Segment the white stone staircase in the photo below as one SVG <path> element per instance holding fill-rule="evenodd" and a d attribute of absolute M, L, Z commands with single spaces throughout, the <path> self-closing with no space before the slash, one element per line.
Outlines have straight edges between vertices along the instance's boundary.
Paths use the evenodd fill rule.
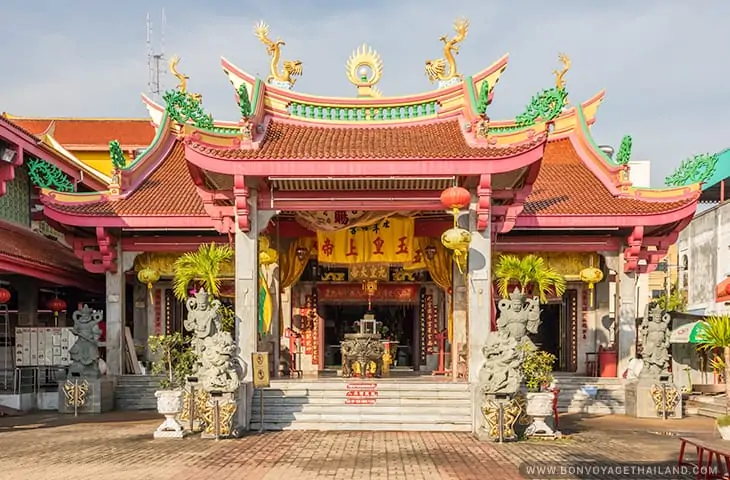
<path fill-rule="evenodd" d="M 159 385 L 161 377 L 149 375 L 123 375 L 117 377 L 115 392 L 115 410 L 153 410 L 157 408 L 157 400 L 154 395 L 155 391 L 160 389 Z"/>
<path fill-rule="evenodd" d="M 263 425 L 265 430 L 372 430 L 395 431 L 438 431 L 471 432 L 472 416 L 471 394 L 469 384 L 432 380 L 384 380 L 364 381 L 339 379 L 287 380 L 272 381 L 270 388 L 264 390 Z M 251 430 L 258 430 L 262 424 L 259 397 L 255 391 L 251 420 Z"/>
<path fill-rule="evenodd" d="M 622 379 L 616 378 L 603 378 L 579 376 L 571 374 L 555 373 L 555 380 L 560 392 L 558 399 L 558 412 L 564 413 L 609 414 L 625 414 L 625 392 Z"/>

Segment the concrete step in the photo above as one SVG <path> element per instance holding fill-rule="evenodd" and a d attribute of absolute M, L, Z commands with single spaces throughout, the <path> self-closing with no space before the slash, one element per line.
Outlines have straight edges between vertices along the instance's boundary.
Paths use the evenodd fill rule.
<path fill-rule="evenodd" d="M 472 432 L 471 423 L 467 425 L 457 424 L 434 424 L 412 423 L 399 423 L 395 422 L 391 423 L 375 422 L 370 421 L 366 422 L 343 422 L 329 423 L 321 421 L 315 422 L 274 423 L 264 422 L 264 430 L 274 431 L 279 430 L 299 430 L 322 431 L 433 431 L 456 432 Z M 251 423 L 251 430 L 255 431 L 260 429 L 260 423 L 257 421 Z"/>
<path fill-rule="evenodd" d="M 274 416 L 282 414 L 297 413 L 338 416 L 345 415 L 369 415 L 378 416 L 398 414 L 407 415 L 411 414 L 427 416 L 431 415 L 447 417 L 463 417 L 471 420 L 471 405 L 467 404 L 457 408 L 445 405 L 434 405 L 430 407 L 412 406 L 408 407 L 398 406 L 384 406 L 379 403 L 369 405 L 314 405 L 310 404 L 300 405 L 298 410 L 294 410 L 291 405 L 283 405 L 273 406 L 264 404 L 264 414 Z M 252 411 L 255 415 L 260 415 L 260 405 L 253 404 Z"/>
<path fill-rule="evenodd" d="M 273 406 L 288 406 L 311 405 L 343 405 L 346 399 L 344 391 L 337 395 L 320 397 L 316 396 L 309 397 L 303 396 L 279 397 L 264 397 L 265 404 Z M 444 398 L 425 397 L 421 398 L 397 397 L 393 396 L 389 397 L 378 395 L 376 404 L 380 406 L 408 406 L 427 407 L 431 405 L 439 405 L 443 404 Z M 455 408 L 471 406 L 472 402 L 469 397 L 461 397 L 459 398 L 448 399 L 448 404 Z M 259 404 L 258 394 L 256 394 L 254 400 L 254 404 Z"/>

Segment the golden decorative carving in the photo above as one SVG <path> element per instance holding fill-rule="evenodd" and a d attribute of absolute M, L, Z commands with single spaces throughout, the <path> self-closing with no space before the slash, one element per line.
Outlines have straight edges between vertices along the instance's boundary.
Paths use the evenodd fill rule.
<path fill-rule="evenodd" d="M 379 82 L 382 76 L 383 64 L 379 55 L 373 48 L 364 44 L 354 51 L 347 62 L 346 68 L 348 80 L 358 88 L 358 97 L 365 97 L 376 98 L 382 95 L 375 85 Z"/>
<path fill-rule="evenodd" d="M 670 384 L 666 384 L 663 386 L 659 384 L 653 384 L 650 390 L 650 394 L 655 407 L 656 412 L 660 416 L 666 415 L 668 417 L 674 416 L 675 410 L 680 398 L 680 393 L 676 386 Z"/>
<path fill-rule="evenodd" d="M 322 280 L 325 281 L 341 282 L 345 281 L 345 273 L 339 272 L 327 272 L 322 275 Z"/>
<path fill-rule="evenodd" d="M 389 265 L 385 264 L 354 264 L 349 267 L 349 276 L 350 280 L 376 280 L 387 281 L 389 278 Z"/>
<path fill-rule="evenodd" d="M 517 436 L 514 427 L 524 414 L 524 401 L 518 396 L 515 397 L 503 403 L 503 413 L 502 440 L 514 440 Z M 490 439 L 497 440 L 500 438 L 499 425 L 499 401 L 489 399 L 484 402 L 482 410 L 487 426 L 487 433 Z"/>
<path fill-rule="evenodd" d="M 599 258 L 597 254 L 593 253 L 552 252 L 536 252 L 536 255 L 544 259 L 547 266 L 564 276 L 567 281 L 581 281 L 581 271 L 590 266 L 599 264 Z M 527 253 L 516 252 L 499 252 L 503 254 L 515 255 L 521 259 Z M 494 262 L 494 266 L 499 261 L 497 257 Z"/>
<path fill-rule="evenodd" d="M 563 64 L 562 70 L 558 71 L 557 69 L 552 72 L 556 77 L 556 85 L 559 90 L 564 90 L 566 86 L 566 82 L 564 78 L 565 74 L 569 71 L 571 64 L 569 57 L 563 53 L 560 53 L 558 56 L 559 61 Z"/>
<path fill-rule="evenodd" d="M 134 269 L 137 273 L 145 268 L 149 268 L 158 272 L 161 277 L 174 277 L 174 262 L 183 254 L 179 253 L 158 253 L 148 252 L 139 255 L 135 258 L 134 265 Z M 222 278 L 233 278 L 235 275 L 235 269 L 234 262 L 230 261 L 222 264 L 220 273 Z"/>
<path fill-rule="evenodd" d="M 285 42 L 278 38 L 275 42 L 269 38 L 270 28 L 267 24 L 262 21 L 255 26 L 255 34 L 260 41 L 267 47 L 267 54 L 271 57 L 270 66 L 270 74 L 267 79 L 267 82 L 277 81 L 284 83 L 288 83 L 293 87 L 297 76 L 301 76 L 303 72 L 303 63 L 299 60 L 290 61 L 286 60 L 283 61 L 283 68 L 279 71 L 279 62 L 281 59 L 281 47 L 285 45 Z"/>
<path fill-rule="evenodd" d="M 450 39 L 445 35 L 439 38 L 444 43 L 443 52 L 444 57 L 438 59 L 426 61 L 425 70 L 427 76 L 432 83 L 437 80 L 442 81 L 447 81 L 456 78 L 461 78 L 461 74 L 458 73 L 456 64 L 455 55 L 459 53 L 459 45 L 467 36 L 469 25 L 468 19 L 457 19 L 454 24 L 455 35 Z"/>
<path fill-rule="evenodd" d="M 399 270 L 394 273 L 393 278 L 394 281 L 407 281 L 411 282 L 415 281 L 415 277 L 414 274 L 408 271 L 404 270 Z"/>
<path fill-rule="evenodd" d="M 169 67 L 170 71 L 180 82 L 176 88 L 182 93 L 186 93 L 194 99 L 199 101 L 202 100 L 202 95 L 196 93 L 187 93 L 187 82 L 191 78 L 184 74 L 183 74 L 178 71 L 177 67 L 181 59 L 179 56 L 176 55 L 171 58 Z"/>
<path fill-rule="evenodd" d="M 88 381 L 84 379 L 80 381 L 78 378 L 72 380 L 67 380 L 64 384 L 63 390 L 65 397 L 66 407 L 73 408 L 75 412 L 80 408 L 84 406 L 86 402 L 86 397 L 89 387 Z"/>
<path fill-rule="evenodd" d="M 206 401 L 202 404 L 200 417 L 204 424 L 203 435 L 209 437 L 214 436 L 218 433 L 222 437 L 230 437 L 233 427 L 233 418 L 237 409 L 237 405 L 235 399 L 230 396 L 225 396 L 218 399 L 219 431 L 216 432 L 216 423 L 215 418 L 216 410 L 215 406 L 216 402 L 215 398 L 206 393 Z"/>
<path fill-rule="evenodd" d="M 195 430 L 199 428 L 203 421 L 201 413 L 208 399 L 208 393 L 201 388 L 195 390 L 193 410 L 194 411 L 193 428 Z M 191 405 L 191 390 L 185 389 L 183 397 L 183 405 L 182 410 L 178 416 L 178 419 L 181 423 L 190 421 Z"/>

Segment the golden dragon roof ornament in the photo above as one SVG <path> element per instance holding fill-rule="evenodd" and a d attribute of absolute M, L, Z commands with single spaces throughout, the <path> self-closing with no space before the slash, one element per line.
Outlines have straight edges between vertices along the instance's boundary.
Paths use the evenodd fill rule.
<path fill-rule="evenodd" d="M 563 69 L 559 71 L 557 69 L 552 72 L 556 77 L 556 85 L 559 90 L 565 90 L 566 82 L 564 78 L 565 74 L 569 71 L 571 64 L 570 58 L 564 53 L 559 53 L 558 59 L 563 65 Z"/>
<path fill-rule="evenodd" d="M 456 63 L 455 57 L 459 52 L 459 45 L 467 36 L 469 25 L 469 20 L 463 18 L 455 20 L 454 25 L 455 35 L 450 39 L 445 35 L 439 38 L 444 43 L 443 52 L 444 57 L 433 60 L 427 60 L 425 66 L 425 72 L 429 79 L 432 83 L 438 80 L 442 84 L 447 82 L 452 83 L 456 79 L 461 79 L 462 75 L 458 73 Z"/>
<path fill-rule="evenodd" d="M 283 67 L 279 70 L 279 63 L 281 59 L 281 48 L 286 43 L 278 37 L 276 41 L 272 41 L 269 37 L 270 27 L 261 20 L 255 27 L 255 34 L 260 41 L 267 47 L 267 54 L 271 57 L 270 66 L 270 74 L 267 79 L 268 83 L 275 82 L 277 86 L 288 88 L 293 87 L 296 81 L 296 77 L 302 75 L 303 71 L 303 63 L 299 60 L 290 61 L 288 60 L 283 60 Z"/>
<path fill-rule="evenodd" d="M 354 51 L 347 62 L 346 68 L 348 80 L 358 88 L 358 97 L 371 98 L 378 98 L 383 95 L 379 90 L 376 85 L 380 80 L 382 76 L 383 66 L 382 60 L 377 52 L 366 44 L 364 44 Z"/>
<path fill-rule="evenodd" d="M 180 82 L 176 88 L 181 93 L 189 95 L 193 99 L 198 101 L 202 101 L 202 95 L 198 93 L 191 93 L 187 91 L 187 82 L 190 78 L 190 77 L 180 72 L 177 67 L 181 59 L 177 54 L 171 58 L 169 67 L 170 71 L 178 80 Z"/>

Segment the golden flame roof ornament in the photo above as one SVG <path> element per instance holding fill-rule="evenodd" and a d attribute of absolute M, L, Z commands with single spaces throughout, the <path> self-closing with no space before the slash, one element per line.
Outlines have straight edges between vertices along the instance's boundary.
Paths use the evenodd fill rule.
<path fill-rule="evenodd" d="M 348 80 L 358 88 L 358 97 L 367 98 L 378 98 L 383 95 L 376 86 L 382 77 L 383 65 L 382 60 L 379 55 L 373 48 L 364 44 L 354 51 L 347 62 L 346 68 Z"/>
<path fill-rule="evenodd" d="M 281 47 L 287 44 L 279 38 L 274 42 L 269 38 L 270 28 L 265 22 L 261 21 L 255 25 L 254 33 L 257 37 L 267 48 L 267 54 L 271 57 L 270 66 L 270 74 L 267 79 L 268 83 L 281 88 L 291 89 L 295 84 L 297 76 L 301 76 L 303 72 L 303 63 L 299 60 L 295 60 L 291 61 L 287 60 L 283 60 L 283 66 L 280 71 L 279 64 L 281 57 Z"/>
<path fill-rule="evenodd" d="M 462 80 L 462 75 L 458 73 L 455 57 L 459 52 L 459 44 L 466 38 L 470 24 L 467 19 L 461 18 L 455 21 L 454 26 L 455 34 L 450 40 L 445 34 L 439 39 L 444 43 L 443 52 L 443 58 L 432 60 L 427 60 L 425 66 L 425 72 L 429 79 L 432 83 L 438 80 L 439 89 L 458 83 Z"/>

